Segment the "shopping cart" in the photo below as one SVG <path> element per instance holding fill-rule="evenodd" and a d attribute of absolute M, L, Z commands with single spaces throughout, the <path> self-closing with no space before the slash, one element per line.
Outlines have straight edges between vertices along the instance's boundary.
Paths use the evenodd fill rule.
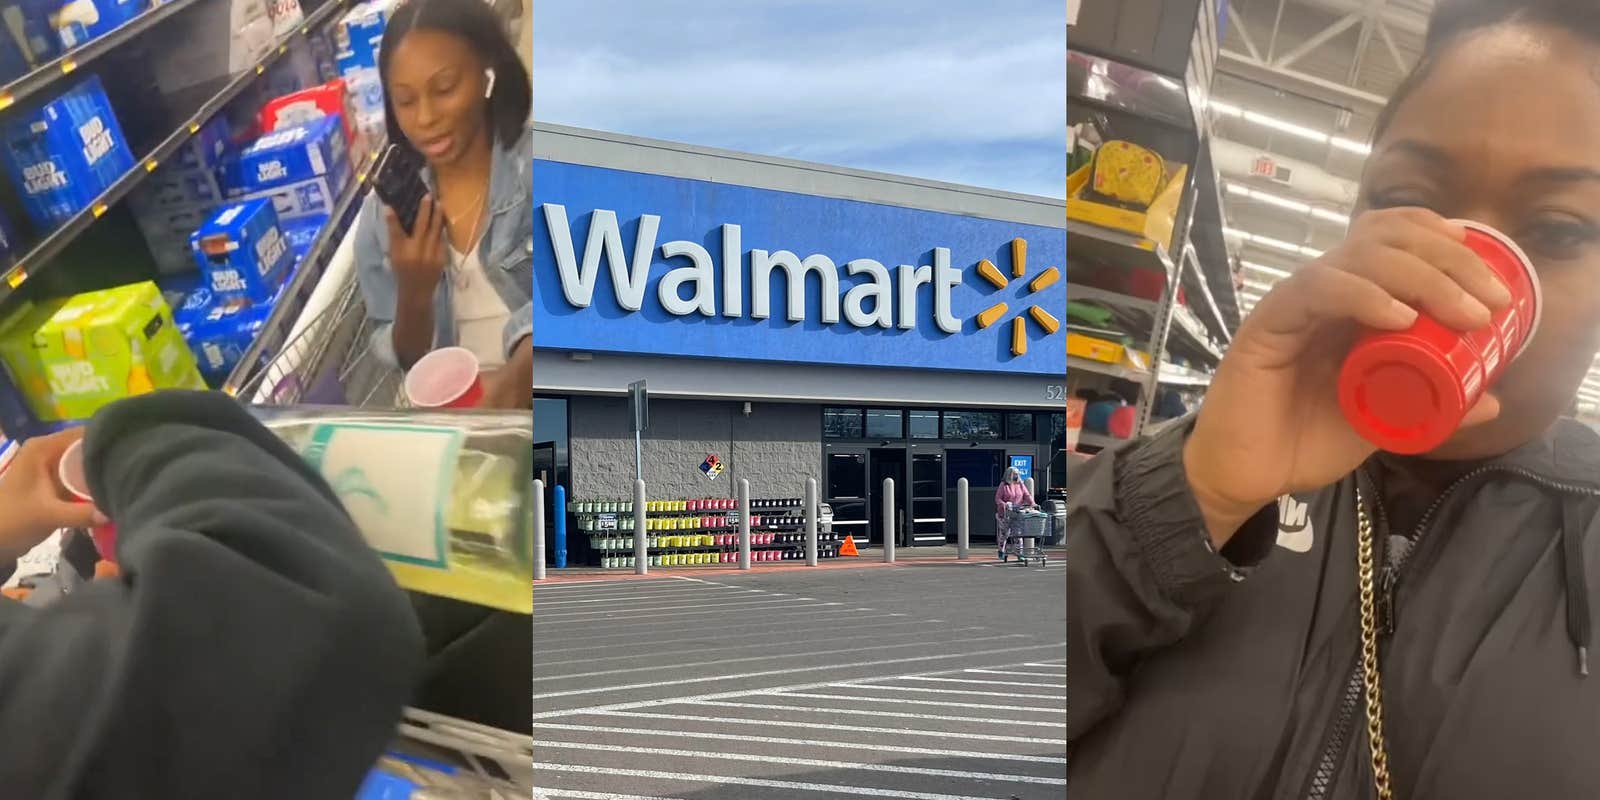
<path fill-rule="evenodd" d="M 337 281 L 328 304 L 295 322 L 297 329 L 282 347 L 241 385 L 236 395 L 247 402 L 270 405 L 309 404 L 388 408 L 403 407 L 402 372 L 382 362 L 370 350 L 369 344 L 376 324 L 369 318 L 352 269 L 341 274 L 328 274 L 328 279 Z"/>
<path fill-rule="evenodd" d="M 1050 515 L 1036 508 L 1018 508 L 1014 507 L 1008 510 L 1006 522 L 1013 532 L 1008 540 L 1006 550 L 1007 555 L 1016 557 L 1018 564 L 1025 565 L 1032 563 L 1043 566 L 1048 560 L 1040 541 L 1049 537 Z"/>

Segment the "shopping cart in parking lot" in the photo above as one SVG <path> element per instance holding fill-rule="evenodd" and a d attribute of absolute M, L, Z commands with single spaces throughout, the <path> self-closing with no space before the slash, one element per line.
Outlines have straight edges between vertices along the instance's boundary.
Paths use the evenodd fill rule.
<path fill-rule="evenodd" d="M 1050 536 L 1050 515 L 1034 507 L 1019 508 L 1014 507 L 1008 510 L 1005 522 L 1013 532 L 1007 542 L 1006 555 L 1015 557 L 1018 563 L 1025 566 L 1029 564 L 1044 565 L 1047 561 L 1047 556 L 1040 542 Z"/>

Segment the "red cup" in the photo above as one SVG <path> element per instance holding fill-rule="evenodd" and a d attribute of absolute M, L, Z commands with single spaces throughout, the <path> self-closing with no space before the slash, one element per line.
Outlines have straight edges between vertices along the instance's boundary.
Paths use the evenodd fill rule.
<path fill-rule="evenodd" d="M 79 440 L 71 445 L 64 452 L 57 466 L 57 477 L 63 488 L 80 503 L 92 503 L 93 499 L 89 491 L 83 464 L 83 442 Z M 116 527 L 110 524 L 90 528 L 89 532 L 103 560 L 116 563 Z"/>
<path fill-rule="evenodd" d="M 432 351 L 416 362 L 406 375 L 404 385 L 407 398 L 413 407 L 459 409 L 476 407 L 482 400 L 484 392 L 481 378 L 479 361 L 470 350 L 460 347 L 447 347 Z"/>
<path fill-rule="evenodd" d="M 1410 329 L 1398 332 L 1369 332 L 1361 338 L 1346 357 L 1338 381 L 1338 399 L 1348 422 L 1362 437 L 1385 451 L 1409 455 L 1430 452 L 1453 436 L 1465 415 L 1527 346 L 1538 328 L 1542 307 L 1541 287 L 1530 260 L 1509 237 L 1481 223 L 1457 220 L 1467 228 L 1466 245 L 1478 254 L 1510 291 L 1513 302 L 1493 315 L 1488 326 L 1463 334 L 1422 313 Z"/>

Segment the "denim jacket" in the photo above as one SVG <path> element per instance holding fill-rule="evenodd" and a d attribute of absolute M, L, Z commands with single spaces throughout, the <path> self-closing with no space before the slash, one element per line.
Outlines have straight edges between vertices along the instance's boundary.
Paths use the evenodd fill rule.
<path fill-rule="evenodd" d="M 525 127 L 520 138 L 509 147 L 494 146 L 489 192 L 489 222 L 479 245 L 479 258 L 491 285 L 511 312 L 502 336 L 506 356 L 532 331 L 531 293 L 532 273 L 532 210 L 531 206 L 532 150 L 531 127 Z M 375 193 L 369 193 L 360 212 L 354 252 L 358 281 L 365 300 L 368 317 L 377 324 L 369 343 L 374 354 L 388 365 L 399 365 L 392 343 L 392 329 L 398 298 L 397 282 L 389 264 L 388 230 L 383 217 L 383 204 Z M 441 279 L 434 300 L 434 348 L 456 345 L 456 326 L 453 314 L 451 281 Z M 431 189 L 435 187 L 432 172 L 425 168 L 422 175 Z"/>

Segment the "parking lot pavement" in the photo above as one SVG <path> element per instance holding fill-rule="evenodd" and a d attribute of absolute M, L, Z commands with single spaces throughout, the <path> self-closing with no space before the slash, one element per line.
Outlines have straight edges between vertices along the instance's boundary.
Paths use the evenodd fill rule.
<path fill-rule="evenodd" d="M 977 563 L 932 563 L 888 569 L 760 572 L 701 579 L 679 577 L 541 586 L 535 592 L 534 764 L 538 797 L 556 800 L 663 798 L 705 800 L 826 800 L 832 798 L 1058 800 L 1065 792 L 1065 572 L 1053 567 L 990 567 Z"/>

